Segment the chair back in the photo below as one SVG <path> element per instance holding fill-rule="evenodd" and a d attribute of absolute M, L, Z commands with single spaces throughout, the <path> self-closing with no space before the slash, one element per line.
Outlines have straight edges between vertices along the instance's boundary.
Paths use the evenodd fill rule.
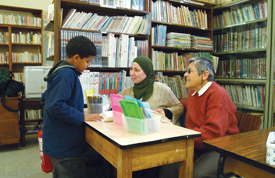
<path fill-rule="evenodd" d="M 259 129 L 262 123 L 262 119 L 261 117 L 257 115 L 254 115 L 238 112 L 235 113 L 237 119 L 239 131 L 241 133 L 250 131 L 257 130 Z"/>

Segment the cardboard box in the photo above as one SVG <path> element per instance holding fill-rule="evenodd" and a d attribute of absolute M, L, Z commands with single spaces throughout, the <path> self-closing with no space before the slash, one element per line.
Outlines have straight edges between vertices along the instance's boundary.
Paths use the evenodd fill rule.
<path fill-rule="evenodd" d="M 274 166 L 275 164 L 275 132 L 270 132 L 266 143 L 267 150 L 266 157 L 266 163 L 271 165 Z"/>

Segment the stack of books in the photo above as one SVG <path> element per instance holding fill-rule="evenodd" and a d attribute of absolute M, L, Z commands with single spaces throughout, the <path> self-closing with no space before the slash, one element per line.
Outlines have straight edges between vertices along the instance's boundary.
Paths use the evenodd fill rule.
<path fill-rule="evenodd" d="M 193 49 L 208 50 L 213 50 L 213 42 L 210 38 L 206 37 L 200 36 L 191 35 L 191 48 Z"/>
<path fill-rule="evenodd" d="M 171 33 L 167 33 L 167 38 L 166 45 L 169 47 L 175 47 L 179 48 L 190 49 L 191 45 L 191 41 L 190 34 L 179 33 L 173 32 L 169 32 Z"/>

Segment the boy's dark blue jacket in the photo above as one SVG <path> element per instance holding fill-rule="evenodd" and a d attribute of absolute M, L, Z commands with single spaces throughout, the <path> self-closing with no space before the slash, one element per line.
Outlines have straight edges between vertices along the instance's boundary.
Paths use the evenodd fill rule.
<path fill-rule="evenodd" d="M 48 81 L 47 89 L 42 95 L 41 99 L 41 103 L 44 107 L 43 124 L 43 150 L 45 154 L 51 157 L 58 158 L 64 158 L 80 156 L 84 153 L 85 146 L 84 116 L 83 111 L 84 105 L 82 88 L 78 77 L 82 74 L 66 61 L 62 61 L 57 63 L 50 71 L 47 77 Z M 61 66 L 61 68 L 56 71 L 53 70 Z"/>

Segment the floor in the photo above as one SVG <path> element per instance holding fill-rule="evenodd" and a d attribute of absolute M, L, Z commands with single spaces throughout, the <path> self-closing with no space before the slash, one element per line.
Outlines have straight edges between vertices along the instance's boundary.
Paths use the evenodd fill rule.
<path fill-rule="evenodd" d="M 46 173 L 42 171 L 40 162 L 40 158 L 38 142 L 37 134 L 32 134 L 34 135 L 26 135 L 26 146 L 24 147 L 20 147 L 17 145 L 10 145 L 0 146 L 0 177 L 3 178 L 50 178 L 52 177 L 52 173 Z M 234 176 L 233 176 L 230 178 L 238 178 Z"/>
<path fill-rule="evenodd" d="M 13 145 L 8 145 L 0 146 L 0 177 L 3 178 L 50 178 L 52 177 L 52 173 L 46 173 L 42 171 L 40 162 L 40 158 L 38 142 L 37 134 L 33 134 L 35 135 L 26 135 L 26 146 L 24 147 L 19 147 L 17 144 Z"/>

